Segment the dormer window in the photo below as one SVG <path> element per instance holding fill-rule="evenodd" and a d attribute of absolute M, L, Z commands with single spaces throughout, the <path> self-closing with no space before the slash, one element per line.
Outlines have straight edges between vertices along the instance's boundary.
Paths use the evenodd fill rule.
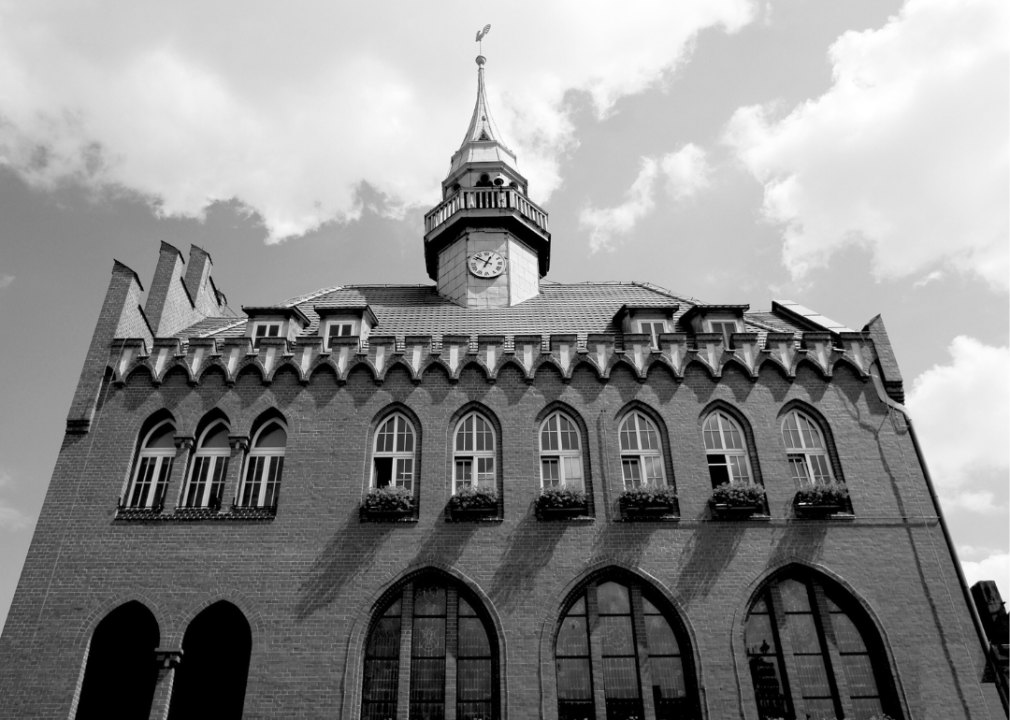
<path fill-rule="evenodd" d="M 262 338 L 267 337 L 281 337 L 282 322 L 259 322 L 254 325 L 253 343 L 254 347 L 258 347 Z"/>
<path fill-rule="evenodd" d="M 352 320 L 336 320 L 327 322 L 326 336 L 326 346 L 328 350 L 331 346 L 332 340 L 339 337 L 352 337 L 356 335 L 355 329 L 356 323 Z"/>
<path fill-rule="evenodd" d="M 724 346 L 727 349 L 732 349 L 732 334 L 740 331 L 736 319 L 714 319 L 708 321 L 709 327 L 709 332 L 723 334 Z"/>
<path fill-rule="evenodd" d="M 640 333 L 647 334 L 651 336 L 651 345 L 654 350 L 659 348 L 659 335 L 667 332 L 667 326 L 665 321 L 661 320 L 645 320 L 638 323 Z"/>

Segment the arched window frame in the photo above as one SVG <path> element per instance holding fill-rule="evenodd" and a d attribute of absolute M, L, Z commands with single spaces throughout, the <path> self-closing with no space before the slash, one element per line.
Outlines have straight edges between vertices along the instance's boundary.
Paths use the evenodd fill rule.
<path fill-rule="evenodd" d="M 660 487 L 669 484 L 664 455 L 664 437 L 658 422 L 637 408 L 627 413 L 620 423 L 618 433 L 621 453 L 622 473 L 625 489 L 646 486 L 655 486 Z"/>
<path fill-rule="evenodd" d="M 791 476 L 798 486 L 833 483 L 836 478 L 830 453 L 828 436 L 821 424 L 812 414 L 795 407 L 784 414 L 780 423 L 782 441 L 785 448 Z"/>
<path fill-rule="evenodd" d="M 471 410 L 462 416 L 454 428 L 452 444 L 453 451 L 452 490 L 454 495 L 462 488 L 473 485 L 497 489 L 497 446 L 498 440 L 494 424 L 481 411 Z M 478 432 L 478 423 L 482 423 L 484 429 Z M 490 436 L 490 448 L 487 444 Z"/>
<path fill-rule="evenodd" d="M 480 598 L 462 583 L 440 573 L 421 572 L 385 594 L 376 607 L 363 648 L 361 720 L 381 720 L 398 715 L 399 688 L 408 687 L 408 715 L 415 717 L 415 704 L 435 703 L 445 707 L 455 700 L 457 718 L 480 718 L 495 720 L 501 716 L 501 647 L 495 625 Z M 487 648 L 464 643 L 466 638 L 476 639 L 464 626 L 476 622 L 486 638 Z M 425 662 L 441 660 L 443 664 L 443 682 L 431 682 L 433 668 L 419 667 Z M 419 603 L 417 597 L 428 589 L 441 590 L 441 602 Z M 480 665 L 491 669 L 486 682 L 480 683 Z M 402 643 L 403 633 L 409 629 L 412 640 L 409 644 Z M 373 634 L 382 632 L 386 636 L 373 643 Z M 418 692 L 410 692 L 412 683 L 419 685 Z M 450 692 L 454 688 L 457 693 L 454 699 Z M 455 648 L 449 646 L 453 639 L 457 644 Z"/>
<path fill-rule="evenodd" d="M 223 447 L 207 447 L 206 442 L 213 435 L 223 429 L 226 434 L 231 430 L 225 418 L 218 418 L 210 421 L 198 436 L 181 497 L 180 507 L 189 508 L 220 508 L 223 497 L 231 451 L 230 445 Z"/>
<path fill-rule="evenodd" d="M 153 510 L 160 510 L 163 505 L 177 451 L 174 441 L 171 447 L 149 447 L 148 445 L 154 435 L 166 427 L 171 428 L 173 439 L 177 430 L 175 423 L 171 418 L 165 418 L 151 424 L 150 429 L 143 433 L 138 449 L 129 485 L 121 503 L 122 507 Z"/>
<path fill-rule="evenodd" d="M 706 416 L 702 426 L 702 433 L 711 480 L 713 487 L 727 482 L 731 484 L 752 484 L 757 482 L 750 461 L 750 448 L 747 435 L 738 420 L 722 409 L 715 409 Z"/>
<path fill-rule="evenodd" d="M 241 507 L 252 508 L 276 508 L 282 478 L 288 431 L 287 424 L 280 417 L 269 417 L 263 421 L 252 437 L 249 450 L 245 460 L 242 481 L 239 491 L 237 504 Z M 285 445 L 281 447 L 262 447 L 260 443 L 265 433 L 274 426 L 279 426 L 285 434 Z"/>
<path fill-rule="evenodd" d="M 386 486 L 403 487 L 413 494 L 417 469 L 418 434 L 413 422 L 402 412 L 394 412 L 382 418 L 375 429 L 372 447 L 372 455 L 370 487 L 375 488 Z M 382 476 L 386 475 L 385 469 L 379 466 L 389 460 L 389 469 L 388 478 Z"/>
<path fill-rule="evenodd" d="M 584 443 L 579 425 L 572 417 L 562 410 L 553 410 L 541 422 L 538 431 L 538 444 L 540 455 L 540 465 L 541 487 L 545 489 L 549 487 L 564 487 L 586 491 L 586 465 L 584 455 Z M 574 436 L 577 447 L 572 447 L 571 438 Z M 569 447 L 565 448 L 566 440 Z M 562 423 L 568 424 L 565 428 Z"/>
<path fill-rule="evenodd" d="M 692 643 L 680 616 L 663 596 L 641 579 L 624 572 L 604 572 L 582 583 L 567 598 L 551 641 L 556 670 L 556 691 L 559 720 L 580 720 L 585 717 L 640 718 L 645 716 L 644 703 L 651 703 L 656 718 L 700 718 L 699 694 Z M 612 583 L 624 588 L 630 605 L 623 609 L 604 602 L 600 590 Z M 608 688 L 608 680 L 622 683 L 618 688 Z M 605 708 L 596 708 L 596 699 L 603 697 Z M 628 668 L 633 668 L 634 677 L 627 677 Z M 622 664 L 625 668 L 624 677 L 619 677 Z M 570 618 L 574 620 L 571 627 L 565 627 Z M 602 659 L 603 666 L 598 665 L 594 658 Z"/>
<path fill-rule="evenodd" d="M 866 718 L 888 717 L 898 720 L 903 717 L 892 668 L 878 628 L 851 593 L 831 581 L 805 569 L 794 568 L 777 574 L 756 593 L 744 618 L 743 641 L 759 720 L 771 720 L 782 717 L 820 717 L 822 712 L 828 716 Z M 824 678 L 823 683 L 810 683 L 819 676 Z"/>

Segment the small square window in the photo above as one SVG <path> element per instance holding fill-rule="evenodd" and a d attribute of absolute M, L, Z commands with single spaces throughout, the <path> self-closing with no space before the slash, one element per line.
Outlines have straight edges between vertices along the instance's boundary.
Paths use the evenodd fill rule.
<path fill-rule="evenodd" d="M 640 327 L 640 332 L 651 335 L 651 344 L 654 349 L 659 349 L 659 335 L 666 332 L 666 325 L 664 321 L 643 321 L 639 323 Z"/>
<path fill-rule="evenodd" d="M 738 332 L 737 322 L 734 320 L 714 320 L 710 322 L 711 332 L 722 334 L 724 339 L 724 345 L 726 349 L 732 349 L 732 334 Z"/>
<path fill-rule="evenodd" d="M 333 322 L 328 325 L 327 332 L 327 348 L 329 348 L 331 340 L 338 337 L 350 337 L 354 335 L 354 324 L 351 322 Z"/>
<path fill-rule="evenodd" d="M 281 322 L 271 322 L 269 323 L 256 323 L 254 333 L 254 347 L 258 347 L 261 339 L 265 337 L 281 337 Z"/>

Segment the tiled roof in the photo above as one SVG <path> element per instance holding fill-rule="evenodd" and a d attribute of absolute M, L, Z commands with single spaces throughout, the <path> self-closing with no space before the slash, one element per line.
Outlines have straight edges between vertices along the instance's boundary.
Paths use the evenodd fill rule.
<path fill-rule="evenodd" d="M 649 307 L 679 306 L 673 321 L 700 301 L 679 295 L 648 283 L 594 282 L 564 284 L 542 281 L 539 295 L 516 306 L 496 309 L 471 309 L 462 307 L 440 296 L 432 285 L 349 285 L 329 288 L 293 298 L 277 305 L 281 307 L 297 306 L 311 321 L 302 335 L 313 335 L 318 332 L 319 316 L 314 308 L 332 308 L 369 306 L 379 322 L 373 333 L 381 335 L 417 335 L 476 334 L 506 335 L 616 332 L 612 319 L 622 306 Z M 178 334 L 182 337 L 204 336 L 229 337 L 244 335 L 244 323 L 233 318 L 208 318 Z M 793 332 L 798 329 L 768 312 L 747 313 L 746 320 L 755 319 L 754 329 L 760 331 L 777 330 Z"/>

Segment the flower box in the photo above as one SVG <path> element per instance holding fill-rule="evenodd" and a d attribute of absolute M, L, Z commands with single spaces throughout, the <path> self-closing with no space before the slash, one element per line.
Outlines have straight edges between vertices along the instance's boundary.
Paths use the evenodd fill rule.
<path fill-rule="evenodd" d="M 536 501 L 536 516 L 541 520 L 558 520 L 569 519 L 588 515 L 588 498 L 583 490 L 563 488 L 545 488 Z"/>
<path fill-rule="evenodd" d="M 270 519 L 276 516 L 277 505 L 263 506 L 244 506 L 232 505 L 230 513 L 228 515 L 228 519 L 241 520 L 247 519 L 251 520 L 264 519 Z"/>
<path fill-rule="evenodd" d="M 653 487 L 647 486 L 627 490 L 619 497 L 619 505 L 622 519 L 626 521 L 644 521 L 676 518 L 679 514 L 679 505 L 676 493 L 672 487 L 667 486 Z"/>
<path fill-rule="evenodd" d="M 723 483 L 715 488 L 709 503 L 713 516 L 718 519 L 729 520 L 743 520 L 757 514 L 763 514 L 765 507 L 765 490 L 761 485 L 753 484 L 748 485 Z"/>
<path fill-rule="evenodd" d="M 794 498 L 793 504 L 796 515 L 800 517 L 824 517 L 848 510 L 848 490 L 842 483 L 830 483 L 817 485 L 801 489 Z"/>
<path fill-rule="evenodd" d="M 477 486 L 468 486 L 457 491 L 450 499 L 447 507 L 449 520 L 457 522 L 466 521 L 480 521 L 484 519 L 496 517 L 498 513 L 498 493 L 492 488 Z"/>
<path fill-rule="evenodd" d="M 361 521 L 378 522 L 397 522 L 412 518 L 414 513 L 414 498 L 410 491 L 402 487 L 390 486 L 371 489 L 362 500 L 359 516 Z"/>

